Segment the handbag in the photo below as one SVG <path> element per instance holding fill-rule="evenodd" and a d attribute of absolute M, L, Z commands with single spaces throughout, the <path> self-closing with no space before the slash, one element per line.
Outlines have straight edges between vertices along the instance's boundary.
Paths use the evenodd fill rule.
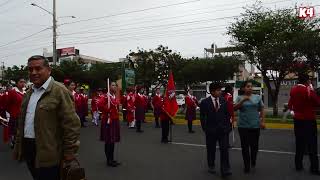
<path fill-rule="evenodd" d="M 66 161 L 62 161 L 61 170 L 61 180 L 86 180 L 85 176 L 85 172 L 84 168 L 81 168 L 79 161 L 76 159 L 75 158 L 72 162 L 68 163 L 63 163 Z"/>

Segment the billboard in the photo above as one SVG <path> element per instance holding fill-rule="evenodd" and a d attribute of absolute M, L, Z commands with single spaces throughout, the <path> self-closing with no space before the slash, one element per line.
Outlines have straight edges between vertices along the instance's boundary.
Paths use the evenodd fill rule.
<path fill-rule="evenodd" d="M 131 87 L 135 86 L 135 74 L 134 70 L 130 69 L 125 69 L 124 72 L 122 80 L 122 84 L 123 92 L 129 87 Z"/>
<path fill-rule="evenodd" d="M 62 48 L 57 50 L 59 55 L 61 56 L 59 57 L 74 55 L 79 55 L 79 50 L 77 49 L 74 48 L 76 47 L 69 47 L 65 48 Z"/>

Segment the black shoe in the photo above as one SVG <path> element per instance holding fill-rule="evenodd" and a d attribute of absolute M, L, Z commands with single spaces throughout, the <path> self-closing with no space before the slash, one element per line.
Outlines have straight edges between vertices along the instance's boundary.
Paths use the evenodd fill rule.
<path fill-rule="evenodd" d="M 212 174 L 216 174 L 215 167 L 209 167 L 208 170 L 208 172 Z"/>
<path fill-rule="evenodd" d="M 115 161 L 113 161 L 111 162 L 118 166 L 122 165 L 120 164 L 122 163 Z"/>
<path fill-rule="evenodd" d="M 320 176 L 320 171 L 318 170 L 314 171 L 311 171 L 312 176 L 313 175 Z"/>
<path fill-rule="evenodd" d="M 296 167 L 296 171 L 300 172 L 304 170 L 304 168 L 302 167 Z"/>
<path fill-rule="evenodd" d="M 256 167 L 256 163 L 254 162 L 252 162 L 251 165 L 252 168 L 255 168 Z"/>
<path fill-rule="evenodd" d="M 192 130 L 188 132 L 192 134 L 196 132 Z"/>
<path fill-rule="evenodd" d="M 135 132 L 139 133 L 143 133 L 145 131 L 141 130 L 138 130 Z"/>
<path fill-rule="evenodd" d="M 226 173 L 221 173 L 223 178 L 225 178 L 232 175 L 232 173 L 230 172 L 224 172 Z"/>
<path fill-rule="evenodd" d="M 162 142 L 160 143 L 168 144 L 169 142 L 169 140 L 165 139 L 164 139 L 160 141 Z"/>
<path fill-rule="evenodd" d="M 107 166 L 113 167 L 117 167 L 118 165 L 113 161 L 108 161 L 107 164 Z"/>

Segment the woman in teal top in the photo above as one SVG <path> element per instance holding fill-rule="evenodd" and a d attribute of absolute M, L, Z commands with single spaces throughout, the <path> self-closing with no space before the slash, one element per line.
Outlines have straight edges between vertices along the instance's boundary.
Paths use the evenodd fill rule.
<path fill-rule="evenodd" d="M 249 81 L 245 81 L 241 87 L 242 94 L 237 97 L 235 106 L 234 107 L 235 111 L 239 110 L 238 116 L 239 115 L 237 124 L 239 132 L 241 143 L 242 152 L 245 169 L 244 167 L 244 173 L 249 173 L 252 166 L 253 169 L 256 165 L 256 162 L 259 144 L 260 128 L 265 128 L 264 112 L 263 107 L 264 107 L 261 96 L 252 94 L 252 83 Z"/>

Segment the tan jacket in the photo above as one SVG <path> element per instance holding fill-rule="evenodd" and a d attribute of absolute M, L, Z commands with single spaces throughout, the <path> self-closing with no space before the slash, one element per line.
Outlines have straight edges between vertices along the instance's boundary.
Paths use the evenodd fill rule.
<path fill-rule="evenodd" d="M 34 126 L 36 146 L 36 152 L 35 167 L 48 167 L 58 165 L 61 161 L 64 155 L 75 155 L 79 148 L 80 143 L 79 139 L 80 133 L 80 121 L 75 111 L 73 96 L 62 84 L 57 82 L 52 79 L 48 87 L 37 103 L 34 121 Z M 27 107 L 32 93 L 32 89 L 26 93 L 23 99 L 21 110 L 21 115 L 18 121 L 18 126 L 15 150 L 14 151 L 18 157 L 18 160 L 23 160 L 24 158 L 22 153 L 23 149 L 22 142 L 24 138 L 24 129 Z"/>

